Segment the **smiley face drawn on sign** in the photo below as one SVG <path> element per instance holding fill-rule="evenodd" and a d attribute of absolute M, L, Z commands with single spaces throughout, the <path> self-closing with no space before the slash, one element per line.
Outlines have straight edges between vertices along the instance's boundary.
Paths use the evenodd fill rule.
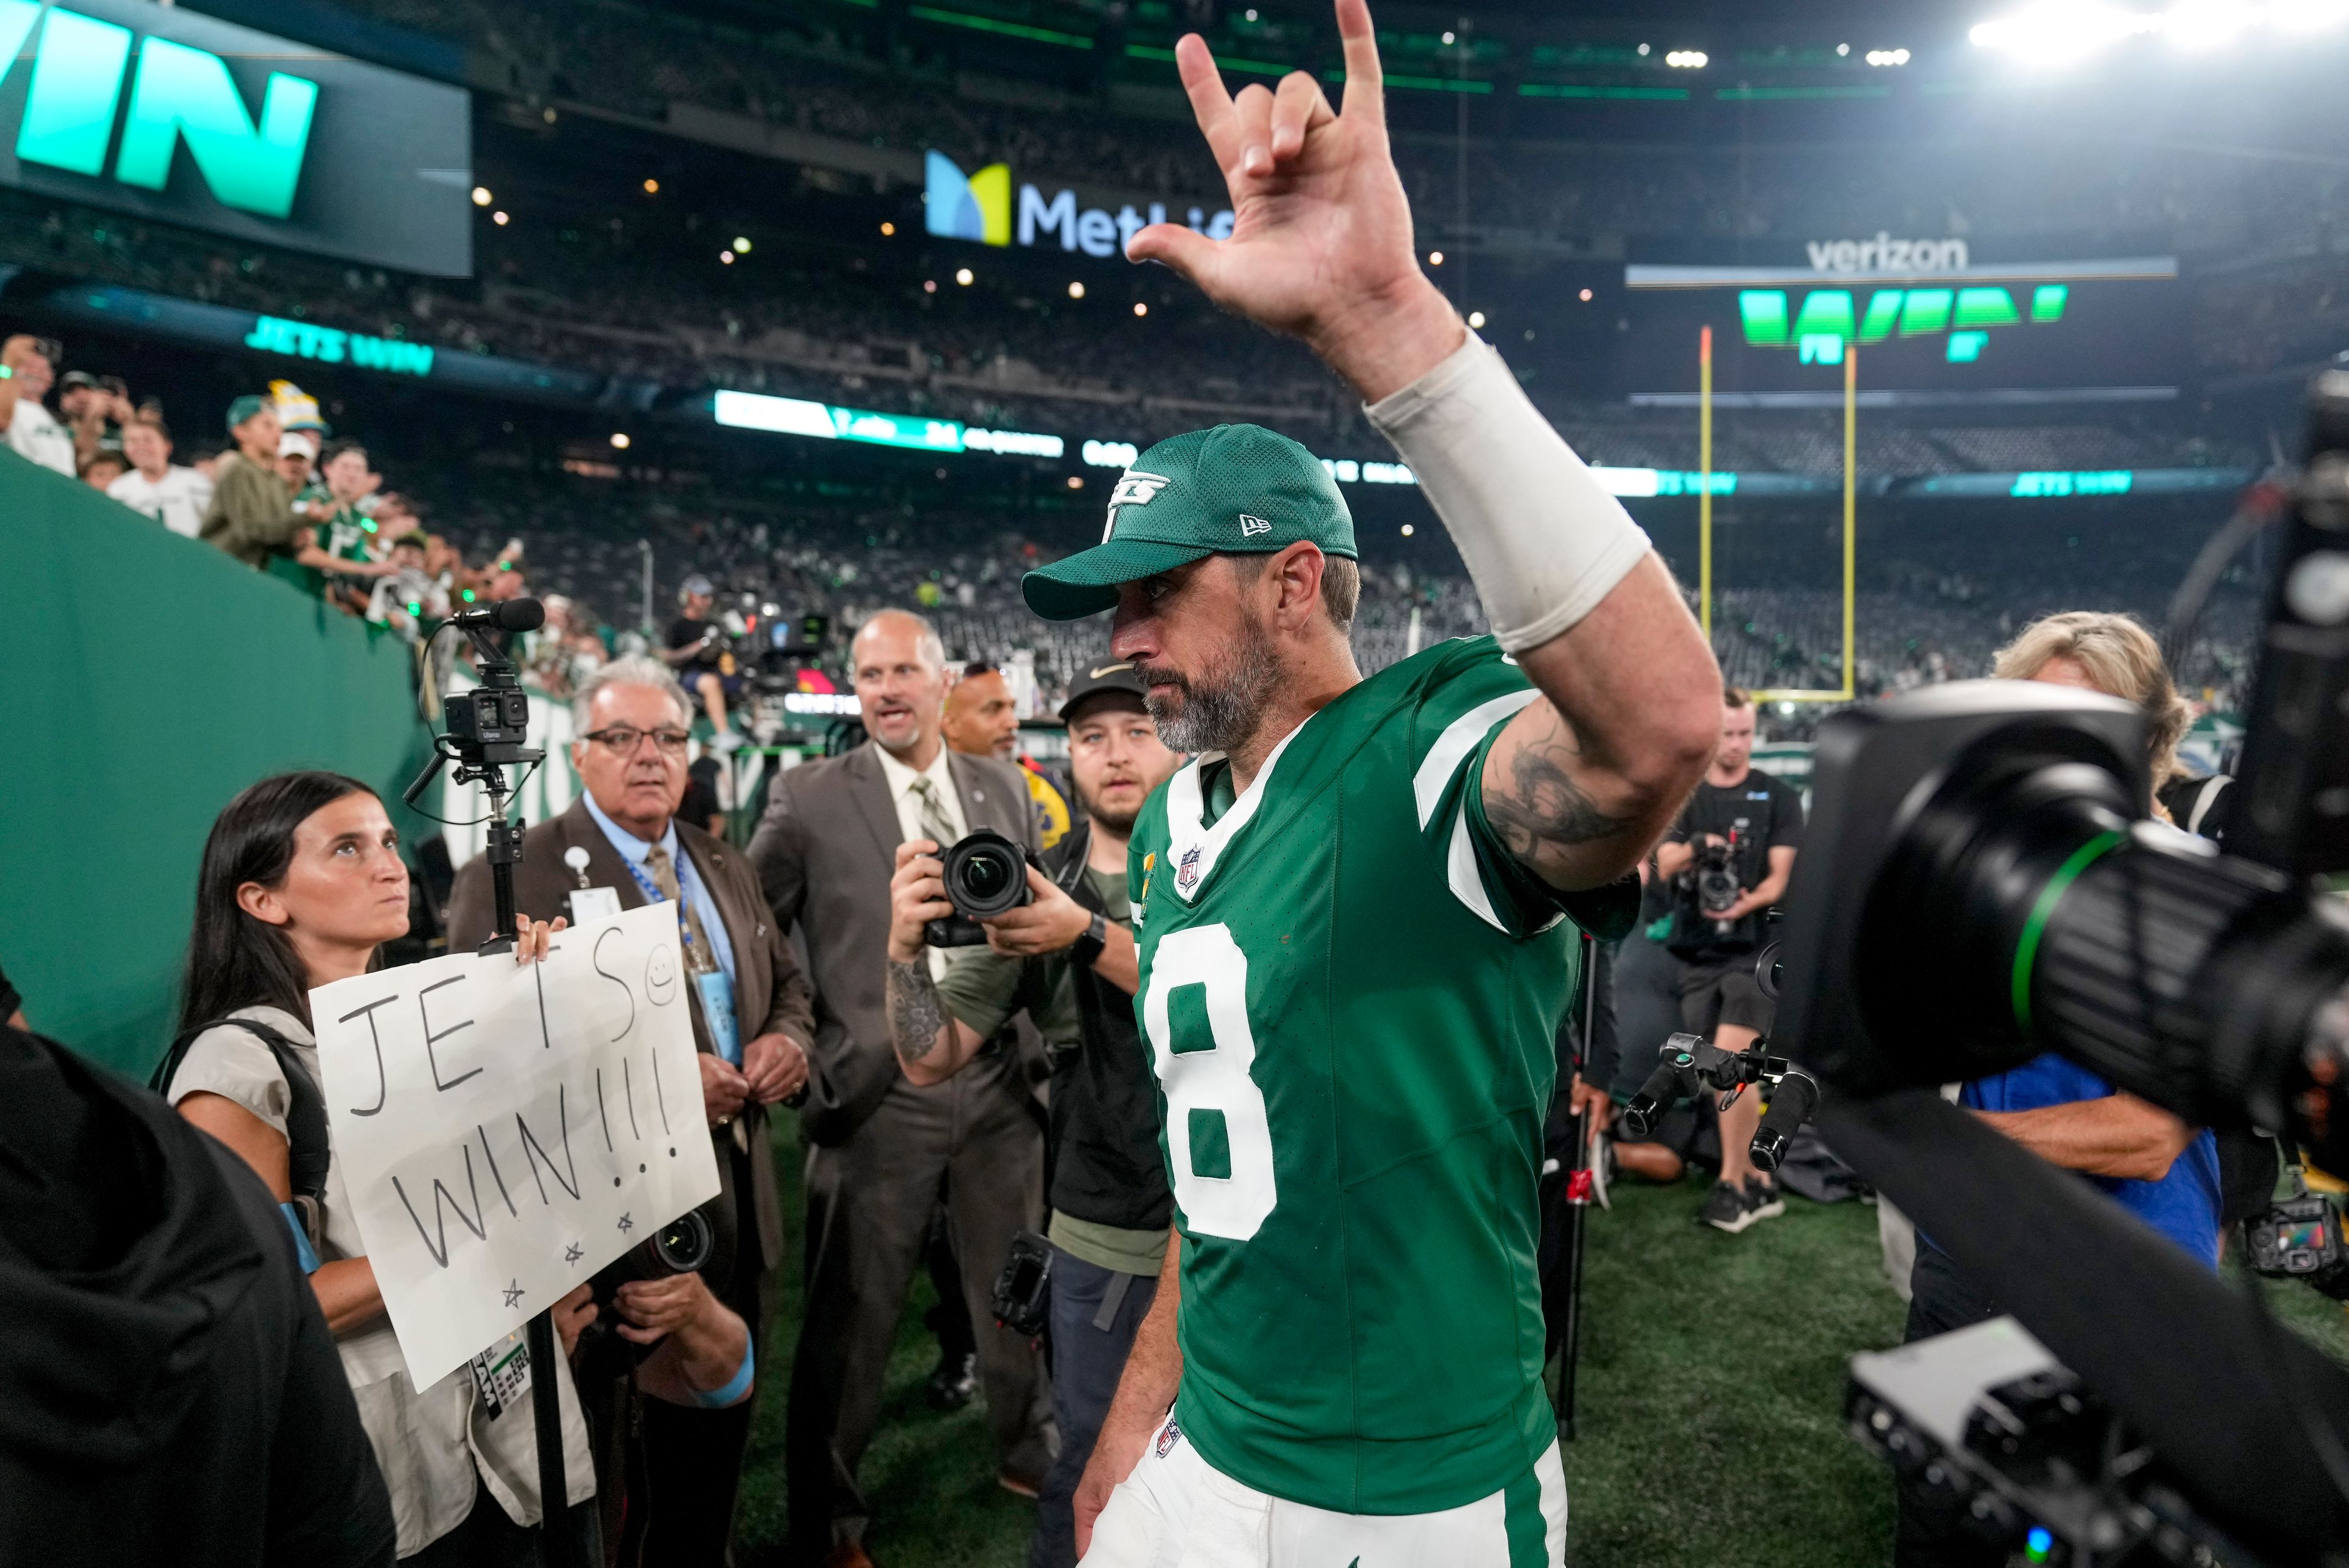
<path fill-rule="evenodd" d="M 675 954 L 672 949 L 664 944 L 655 947 L 647 960 L 646 981 L 648 999 L 655 1006 L 667 1006 L 676 1000 L 678 971 Z"/>

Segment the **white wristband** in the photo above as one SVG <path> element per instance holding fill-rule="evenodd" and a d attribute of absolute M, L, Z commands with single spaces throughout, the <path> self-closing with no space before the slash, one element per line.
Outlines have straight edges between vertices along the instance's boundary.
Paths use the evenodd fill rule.
<path fill-rule="evenodd" d="M 1365 409 L 1370 421 L 1391 441 L 1414 474 L 1461 553 L 1500 644 L 1514 653 L 1561 635 L 1590 612 L 1650 550 L 1650 539 L 1531 403 L 1499 355 L 1472 332 L 1459 349 L 1415 382 Z"/>

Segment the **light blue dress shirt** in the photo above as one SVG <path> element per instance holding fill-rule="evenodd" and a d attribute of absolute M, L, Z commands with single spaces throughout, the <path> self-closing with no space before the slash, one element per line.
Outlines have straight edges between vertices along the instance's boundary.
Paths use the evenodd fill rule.
<path fill-rule="evenodd" d="M 658 846 L 667 853 L 678 874 L 680 888 L 715 949 L 730 990 L 738 983 L 735 957 L 730 934 L 712 897 L 690 858 L 682 852 L 674 821 L 669 823 Z M 588 813 L 616 851 L 652 881 L 647 861 L 653 844 L 626 832 L 603 813 L 591 795 L 582 794 Z"/>

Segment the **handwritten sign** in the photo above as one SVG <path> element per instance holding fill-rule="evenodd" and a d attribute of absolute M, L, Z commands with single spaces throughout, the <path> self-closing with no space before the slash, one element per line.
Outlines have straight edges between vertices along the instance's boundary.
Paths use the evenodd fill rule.
<path fill-rule="evenodd" d="M 519 967 L 512 956 L 460 954 L 335 982 L 310 993 L 336 1158 L 413 1383 L 423 1388 L 500 1339 L 673 1219 L 719 1193 L 719 1181 L 704 1114 L 673 909 L 653 904 L 556 934 L 544 962 Z"/>

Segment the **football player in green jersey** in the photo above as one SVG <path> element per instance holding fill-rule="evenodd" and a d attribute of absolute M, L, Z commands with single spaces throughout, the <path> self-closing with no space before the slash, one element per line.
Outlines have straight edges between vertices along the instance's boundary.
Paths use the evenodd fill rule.
<path fill-rule="evenodd" d="M 1553 1032 L 1574 983 L 1575 925 L 1610 934 L 1636 915 L 1632 871 L 1702 775 L 1718 734 L 1719 670 L 1661 560 L 1418 268 L 1407 204 L 1385 140 L 1376 45 L 1363 0 L 1338 0 L 1348 71 L 1340 114 L 1304 72 L 1229 97 L 1201 39 L 1183 39 L 1177 63 L 1237 213 L 1227 241 L 1163 224 L 1135 234 L 1128 254 L 1173 265 L 1227 308 L 1301 337 L 1357 389 L 1445 522 L 1478 588 L 1495 636 L 1444 643 L 1364 680 L 1347 640 L 1360 580 L 1350 517 L 1328 472 L 1296 442 L 1248 425 L 1177 435 L 1144 452 L 1112 490 L 1102 544 L 1029 576 L 1027 602 L 1051 619 L 1114 610 L 1112 651 L 1138 666 L 1164 740 L 1199 755 L 1151 797 L 1133 832 L 1140 1021 L 1164 1101 L 1164 1138 L 1179 1236 L 1076 1501 L 1092 1568 L 1406 1568 L 1562 1563 L 1567 1500 L 1541 1375 L 1543 1335 L 1535 1260 L 1541 1124 L 1554 1087 Z"/>

